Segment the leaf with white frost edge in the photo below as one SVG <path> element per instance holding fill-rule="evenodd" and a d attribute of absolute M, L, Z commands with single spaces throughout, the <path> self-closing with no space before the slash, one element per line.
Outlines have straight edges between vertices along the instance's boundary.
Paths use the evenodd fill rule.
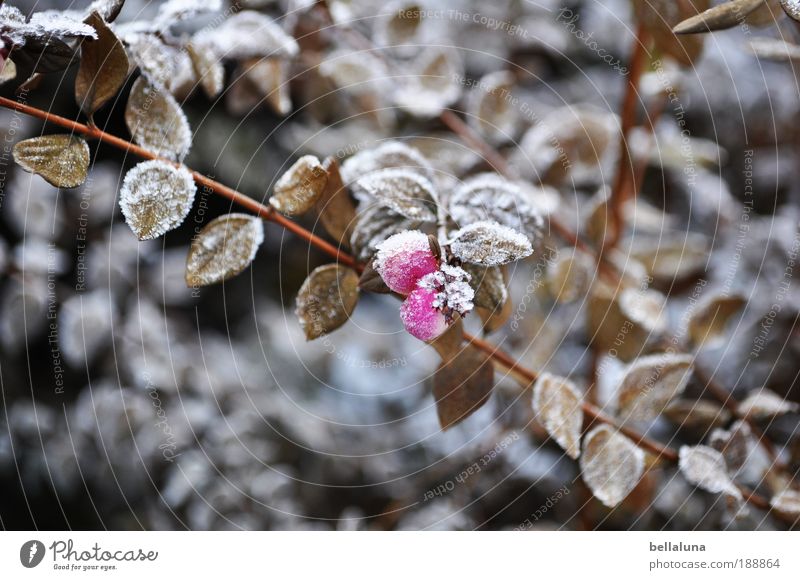
<path fill-rule="evenodd" d="M 42 136 L 24 140 L 15 144 L 12 151 L 15 162 L 25 171 L 39 175 L 52 185 L 56 187 L 71 188 L 81 185 L 86 179 L 90 160 L 90 153 L 88 145 L 84 139 L 71 135 L 59 134 Z"/>
<path fill-rule="evenodd" d="M 572 459 L 577 459 L 580 454 L 580 438 L 583 422 L 583 414 L 580 395 L 573 383 L 567 379 L 546 373 L 542 373 L 536 382 L 533 389 L 533 407 L 539 420 L 551 436 L 566 452 Z"/>
<path fill-rule="evenodd" d="M 583 453 L 580 459 L 580 463 L 583 479 L 594 495 L 605 505 L 612 508 L 619 504 L 635 488 L 642 476 L 645 465 L 645 453 L 626 437 L 607 425 L 600 425 L 588 433 L 583 439 Z"/>
<path fill-rule="evenodd" d="M 126 174 L 120 192 L 119 204 L 127 223 L 140 240 L 154 239 L 173 229 L 182 223 L 191 209 L 196 189 L 192 175 L 184 166 L 177 167 L 161 160 L 152 160 L 137 164 Z"/>
<path fill-rule="evenodd" d="M 431 182 L 420 174 L 411 170 L 390 168 L 377 171 L 359 179 L 356 185 L 383 205 L 402 215 L 407 218 L 420 221 L 432 222 L 437 218 L 434 209 L 436 205 L 437 195 Z"/>
<path fill-rule="evenodd" d="M 158 156 L 177 161 L 182 161 L 191 147 L 192 133 L 187 118 L 172 95 L 163 90 L 152 85 L 143 77 L 139 77 L 132 87 L 125 112 L 125 120 L 135 142 Z"/>
<path fill-rule="evenodd" d="M 770 504 L 772 508 L 781 513 L 790 517 L 800 517 L 800 491 L 790 489 L 786 489 L 774 495 L 770 500 Z"/>
<path fill-rule="evenodd" d="M 232 213 L 215 218 L 202 229 L 193 241 L 187 257 L 185 278 L 187 286 L 192 287 L 205 286 L 221 282 L 239 274 L 252 262 L 264 238 L 262 219 L 257 217 L 238 213 Z"/>
<path fill-rule="evenodd" d="M 764 388 L 749 393 L 747 397 L 740 403 L 737 409 L 737 414 L 742 417 L 748 417 L 752 419 L 758 420 L 770 418 L 789 413 L 796 413 L 800 408 L 798 404 L 784 399 L 769 389 Z"/>
<path fill-rule="evenodd" d="M 729 476 L 725 460 L 721 453 L 710 447 L 703 445 L 681 447 L 679 451 L 679 467 L 687 481 L 711 493 L 724 493 L 741 501 L 741 493 Z"/>
<path fill-rule="evenodd" d="M 618 411 L 622 419 L 645 420 L 653 419 L 661 414 L 672 399 L 683 392 L 691 376 L 692 357 L 688 355 L 678 355 L 663 353 L 638 358 L 628 368 L 618 392 Z"/>
<path fill-rule="evenodd" d="M 310 155 L 305 155 L 296 161 L 278 180 L 273 189 L 273 194 L 269 200 L 270 205 L 283 214 L 289 216 L 299 216 L 311 210 L 324 192 L 328 179 L 327 173 L 317 157 Z"/>
<path fill-rule="evenodd" d="M 346 322 L 354 310 L 358 300 L 358 286 L 359 276 L 353 269 L 337 264 L 327 264 L 313 270 L 301 287 L 296 298 L 296 314 L 307 340 L 311 341 L 327 334 L 338 328 Z"/>
<path fill-rule="evenodd" d="M 484 221 L 471 224 L 455 232 L 449 242 L 453 255 L 465 262 L 487 266 L 497 266 L 521 259 L 533 253 L 533 249 L 530 242 L 526 236 L 508 227 L 489 221 Z"/>

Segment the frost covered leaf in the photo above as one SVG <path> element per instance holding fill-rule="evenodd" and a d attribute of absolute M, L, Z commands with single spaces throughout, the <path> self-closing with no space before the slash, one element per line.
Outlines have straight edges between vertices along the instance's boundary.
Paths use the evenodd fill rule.
<path fill-rule="evenodd" d="M 780 0 L 780 4 L 784 11 L 788 16 L 796 21 L 800 21 L 800 1 L 796 0 Z"/>
<path fill-rule="evenodd" d="M 127 223 L 140 240 L 154 239 L 177 227 L 189 213 L 195 196 L 195 186 L 192 175 L 184 166 L 176 167 L 159 159 L 140 163 L 132 168 L 125 176 L 120 192 L 120 207 Z"/>
<path fill-rule="evenodd" d="M 392 3 L 381 11 L 381 16 L 375 23 L 374 38 L 379 45 L 390 47 L 394 51 L 403 56 L 414 54 L 423 41 L 427 38 L 427 21 L 424 17 L 424 12 L 414 0 L 400 0 Z"/>
<path fill-rule="evenodd" d="M 612 508 L 619 504 L 637 485 L 644 471 L 645 461 L 645 453 L 626 437 L 607 425 L 600 425 L 588 433 L 583 439 L 583 452 L 580 463 L 583 479 L 594 495 L 605 505 Z"/>
<path fill-rule="evenodd" d="M 755 420 L 767 419 L 788 413 L 796 413 L 800 408 L 798 404 L 784 399 L 769 389 L 763 388 L 752 392 L 740 403 L 737 409 L 737 414 L 743 417 L 748 417 Z"/>
<path fill-rule="evenodd" d="M 760 58 L 782 62 L 795 61 L 800 60 L 800 46 L 781 40 L 766 38 L 757 38 L 750 41 L 750 46 L 754 54 Z"/>
<path fill-rule="evenodd" d="M 328 156 L 323 163 L 327 176 L 325 188 L 316 205 L 320 221 L 329 235 L 336 241 L 337 245 L 349 246 L 352 232 L 356 219 L 356 209 L 347 189 L 343 182 L 336 159 Z"/>
<path fill-rule="evenodd" d="M 13 148 L 14 161 L 26 171 L 39 175 L 52 185 L 57 187 L 72 188 L 80 185 L 86 180 L 90 158 L 89 145 L 81 138 L 73 135 L 59 134 L 31 138 L 15 144 Z"/>
<path fill-rule="evenodd" d="M 696 346 L 719 343 L 725 338 L 725 328 L 730 319 L 746 304 L 746 300 L 740 296 L 729 296 L 718 294 L 704 298 L 693 313 L 689 321 L 688 330 L 690 338 Z"/>
<path fill-rule="evenodd" d="M 543 224 L 542 214 L 537 206 L 535 197 L 540 190 L 525 190 L 518 185 L 494 173 L 482 173 L 466 180 L 449 196 L 448 207 L 451 217 L 460 228 L 479 221 L 494 221 L 523 233 L 533 240 L 540 237 Z"/>
<path fill-rule="evenodd" d="M 749 425 L 743 421 L 739 420 L 734 423 L 728 430 L 716 429 L 709 435 L 708 441 L 710 446 L 721 453 L 725 459 L 728 468 L 731 472 L 736 473 L 740 471 L 746 463 L 755 444 L 752 435 L 751 429 Z"/>
<path fill-rule="evenodd" d="M 289 91 L 289 83 L 287 77 L 287 64 L 285 60 L 280 58 L 254 58 L 242 62 L 239 70 L 248 84 L 254 89 L 256 95 L 263 97 L 275 113 L 282 116 L 291 112 L 292 106 Z"/>
<path fill-rule="evenodd" d="M 380 203 L 409 219 L 421 221 L 432 222 L 436 219 L 435 209 L 437 196 L 430 181 L 416 172 L 406 169 L 397 169 L 391 168 L 377 171 L 359 179 L 357 185 Z"/>
<path fill-rule="evenodd" d="M 353 269 L 337 264 L 328 264 L 317 268 L 310 274 L 301 287 L 296 299 L 296 313 L 307 340 L 314 340 L 335 330 L 345 323 L 355 309 L 358 299 L 358 275 Z"/>
<path fill-rule="evenodd" d="M 449 244 L 454 256 L 465 262 L 487 266 L 497 266 L 521 259 L 533 253 L 533 249 L 527 237 L 512 229 L 494 222 L 484 221 L 471 224 L 455 232 Z"/>
<path fill-rule="evenodd" d="M 494 311 L 502 307 L 508 301 L 508 290 L 501 267 L 484 267 L 473 264 L 464 264 L 463 268 L 470 276 L 470 283 L 475 293 L 473 301 L 476 307 L 483 308 Z"/>
<path fill-rule="evenodd" d="M 94 11 L 86 20 L 97 32 L 97 40 L 87 39 L 82 42 L 80 65 L 75 82 L 75 95 L 77 104 L 90 116 L 118 93 L 127 78 L 129 66 L 127 54 L 121 42 L 98 14 Z"/>
<path fill-rule="evenodd" d="M 747 15 L 764 4 L 765 0 L 729 0 L 706 10 L 701 13 L 686 19 L 674 26 L 672 30 L 676 34 L 687 34 L 727 29 L 737 25 L 743 21 Z"/>
<path fill-rule="evenodd" d="M 702 432 L 706 432 L 710 429 L 724 425 L 730 420 L 731 414 L 717 403 L 706 400 L 695 400 L 679 399 L 669 403 L 664 410 L 664 415 L 673 423 L 683 428 L 697 429 Z"/>
<path fill-rule="evenodd" d="M 328 175 L 318 158 L 312 155 L 305 155 L 299 159 L 279 178 L 274 187 L 273 194 L 269 200 L 270 205 L 283 214 L 289 216 L 296 216 L 301 215 L 313 208 L 323 193 L 327 183 Z"/>
<path fill-rule="evenodd" d="M 790 489 L 786 489 L 774 495 L 770 500 L 770 504 L 774 510 L 791 517 L 800 517 L 800 492 Z"/>
<path fill-rule="evenodd" d="M 436 401 L 438 417 L 442 428 L 447 429 L 462 421 L 486 403 L 493 387 L 493 365 L 486 355 L 472 346 L 463 349 L 448 361 L 441 363 L 433 378 L 433 394 Z"/>
<path fill-rule="evenodd" d="M 402 231 L 418 229 L 420 222 L 407 219 L 403 216 L 381 205 L 372 205 L 359 214 L 351 235 L 350 243 L 358 260 L 364 262 L 369 261 L 373 256 L 382 242 L 391 236 Z"/>
<path fill-rule="evenodd" d="M 538 419 L 550 435 L 566 452 L 572 459 L 577 459 L 580 454 L 580 437 L 583 424 L 583 414 L 580 394 L 572 382 L 565 378 L 543 373 L 536 382 L 533 389 L 533 407 Z"/>
<path fill-rule="evenodd" d="M 711 493 L 724 493 L 735 498 L 741 499 L 741 493 L 729 476 L 725 460 L 721 453 L 710 447 L 704 445 L 692 446 L 682 446 L 679 451 L 679 468 L 686 479 L 691 483 Z"/>
<path fill-rule="evenodd" d="M 690 377 L 692 364 L 691 356 L 664 353 L 640 357 L 628 368 L 618 393 L 618 411 L 621 419 L 646 420 L 653 419 L 662 413 L 669 402 L 683 392 Z"/>
<path fill-rule="evenodd" d="M 151 85 L 144 77 L 139 77 L 133 85 L 125 111 L 125 120 L 134 140 L 137 144 L 159 156 L 178 161 L 182 160 L 188 152 L 192 142 L 192 133 L 185 115 L 172 95 Z"/>
<path fill-rule="evenodd" d="M 558 303 L 570 303 L 586 295 L 591 284 L 596 268 L 592 260 L 586 253 L 576 251 L 562 252 L 555 260 L 549 262 L 547 272 L 547 282 L 549 292 Z"/>
<path fill-rule="evenodd" d="M 125 0 L 94 0 L 90 5 L 88 9 L 88 13 L 97 12 L 102 17 L 105 22 L 110 23 L 115 21 L 124 4 Z"/>
<path fill-rule="evenodd" d="M 495 144 L 507 142 L 515 137 L 521 124 L 517 107 L 512 105 L 513 99 L 509 98 L 510 94 L 516 83 L 514 75 L 509 71 L 496 71 L 483 76 L 469 95 L 468 104 L 468 122 L 483 136 Z"/>
<path fill-rule="evenodd" d="M 703 271 L 708 261 L 710 246 L 708 238 L 704 234 L 689 233 L 676 236 L 661 236 L 657 241 L 639 240 L 630 250 L 630 256 L 643 264 L 647 269 L 650 275 L 658 282 L 670 284 L 687 279 Z"/>
<path fill-rule="evenodd" d="M 217 97 L 224 87 L 224 76 L 225 70 L 221 59 L 219 59 L 210 46 L 201 40 L 195 41 L 194 40 L 186 45 L 187 51 L 191 59 L 195 74 L 199 81 L 207 97 L 211 99 Z"/>
<path fill-rule="evenodd" d="M 463 76 L 463 66 L 456 53 L 448 49 L 439 49 L 433 47 L 421 53 L 412 66 L 411 76 L 401 80 L 400 86 L 395 89 L 394 94 L 395 102 L 398 106 L 416 117 L 429 118 L 439 115 L 444 109 L 459 98 L 461 91 L 461 84 L 456 81 Z"/>
<path fill-rule="evenodd" d="M 383 169 L 395 168 L 415 171 L 433 183 L 435 178 L 434 171 L 430 164 L 416 148 L 411 147 L 400 141 L 387 141 L 377 147 L 361 151 L 345 160 L 341 169 L 342 177 L 347 185 L 354 183 L 361 178 Z"/>
<path fill-rule="evenodd" d="M 370 52 L 343 50 L 336 50 L 329 55 L 319 64 L 319 73 L 324 77 L 331 80 L 335 85 L 354 95 L 370 95 L 377 94 L 389 87 L 389 72 L 384 61 Z"/>
<path fill-rule="evenodd" d="M 200 287 L 222 282 L 239 274 L 252 262 L 264 238 L 262 219 L 257 217 L 238 213 L 233 213 L 218 217 L 207 224 L 194 239 L 187 256 L 185 278 L 188 287 Z"/>
<path fill-rule="evenodd" d="M 269 17 L 258 12 L 247 10 L 237 12 L 209 35 L 209 40 L 212 44 L 216 53 L 226 59 L 243 59 L 257 57 L 292 57 L 299 53 L 297 42 Z"/>

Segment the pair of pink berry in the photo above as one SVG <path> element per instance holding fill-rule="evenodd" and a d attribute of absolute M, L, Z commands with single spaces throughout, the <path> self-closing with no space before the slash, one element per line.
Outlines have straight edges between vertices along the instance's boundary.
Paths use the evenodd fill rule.
<path fill-rule="evenodd" d="M 439 258 L 432 251 L 428 236 L 422 232 L 409 230 L 394 235 L 388 238 L 379 246 L 374 266 L 386 285 L 394 292 L 406 296 L 400 310 L 401 319 L 406 329 L 410 334 L 423 341 L 430 341 L 441 335 L 448 327 L 453 319 L 444 313 L 446 306 L 439 291 L 429 283 L 422 282 L 440 270 Z"/>

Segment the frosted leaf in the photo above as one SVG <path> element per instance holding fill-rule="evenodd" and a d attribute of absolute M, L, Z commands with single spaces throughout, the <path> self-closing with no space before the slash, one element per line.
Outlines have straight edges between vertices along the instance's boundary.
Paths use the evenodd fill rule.
<path fill-rule="evenodd" d="M 465 262 L 487 266 L 497 266 L 521 259 L 533 253 L 533 249 L 527 237 L 512 229 L 494 222 L 484 221 L 471 224 L 457 231 L 453 234 L 449 244 L 454 256 Z"/>
<path fill-rule="evenodd" d="M 346 184 L 352 184 L 362 177 L 367 176 L 381 169 L 400 168 L 418 172 L 432 182 L 435 180 L 434 171 L 431 165 L 416 148 L 411 147 L 400 141 L 388 141 L 376 147 L 359 152 L 345 160 L 341 169 L 342 177 Z"/>
<path fill-rule="evenodd" d="M 785 41 L 762 37 L 754 39 L 750 42 L 750 47 L 754 54 L 760 58 L 782 62 L 795 61 L 800 60 L 800 46 Z"/>
<path fill-rule="evenodd" d="M 260 218 L 244 214 L 234 213 L 218 217 L 207 224 L 194 239 L 190 248 L 186 263 L 186 271 L 185 275 L 186 285 L 190 287 L 206 286 L 224 281 L 242 272 L 254 259 L 257 251 L 263 241 L 263 224 Z"/>
<path fill-rule="evenodd" d="M 300 52 L 297 42 L 269 17 L 255 11 L 245 10 L 233 15 L 209 35 L 209 40 L 213 45 L 217 54 L 226 59 L 241 59 L 255 57 L 290 57 L 295 56 Z"/>
<path fill-rule="evenodd" d="M 96 13 L 92 13 L 86 20 L 97 32 L 98 40 L 85 40 L 81 45 L 81 55 L 80 64 L 75 83 L 76 103 L 90 116 L 118 93 L 128 76 L 129 63 L 124 46 L 101 17 Z"/>
<path fill-rule="evenodd" d="M 683 392 L 691 375 L 692 359 L 690 355 L 677 355 L 664 353 L 640 357 L 628 367 L 618 393 L 618 413 L 623 420 L 648 420 L 659 416 L 671 400 Z"/>
<path fill-rule="evenodd" d="M 462 85 L 456 81 L 463 76 L 463 66 L 455 51 L 444 49 L 431 48 L 422 52 L 414 63 L 408 77 L 398 78 L 399 86 L 393 91 L 395 102 L 400 108 L 417 117 L 424 118 L 435 117 L 460 97 Z"/>
<path fill-rule="evenodd" d="M 743 417 L 749 417 L 750 419 L 759 420 L 771 418 L 788 413 L 797 413 L 800 407 L 797 403 L 786 400 L 767 388 L 761 388 L 761 389 L 750 392 L 745 399 L 741 401 L 737 409 L 737 414 Z"/>
<path fill-rule="evenodd" d="M 474 291 L 469 284 L 470 276 L 466 271 L 459 267 L 442 264 L 439 271 L 424 275 L 418 282 L 416 286 L 436 292 L 435 297 L 431 305 L 433 308 L 443 311 L 451 320 L 453 312 L 463 315 L 472 310 L 473 306 Z"/>
<path fill-rule="evenodd" d="M 755 445 L 749 425 L 743 421 L 736 421 L 728 430 L 716 429 L 709 435 L 708 442 L 710 446 L 721 453 L 725 459 L 728 468 L 732 473 L 736 473 L 740 472 L 747 462 Z"/>
<path fill-rule="evenodd" d="M 412 0 L 398 0 L 381 10 L 380 18 L 375 21 L 373 37 L 378 45 L 390 47 L 392 51 L 402 56 L 407 56 L 418 52 L 420 47 L 425 45 L 431 36 L 431 28 L 429 24 L 429 19 L 424 18 L 424 10 L 422 5 Z"/>
<path fill-rule="evenodd" d="M 195 194 L 195 186 L 192 175 L 184 166 L 176 167 L 161 160 L 152 160 L 137 164 L 125 176 L 120 191 L 119 201 L 120 207 L 127 223 L 140 240 L 144 240 L 157 238 L 181 224 L 191 209 Z"/>
<path fill-rule="evenodd" d="M 181 162 L 188 152 L 192 142 L 192 133 L 185 115 L 172 95 L 149 84 L 143 76 L 135 81 L 129 97 L 125 112 L 125 120 L 134 140 L 137 144 L 159 156 Z"/>
<path fill-rule="evenodd" d="M 356 220 L 356 208 L 342 179 L 337 161 L 334 157 L 328 156 L 322 164 L 327 174 L 327 180 L 325 188 L 317 203 L 317 209 L 320 221 L 327 232 L 333 239 L 335 243 L 346 247 L 350 245 L 350 239 Z"/>
<path fill-rule="evenodd" d="M 710 251 L 710 244 L 708 239 L 705 235 L 696 233 L 690 233 L 677 236 L 660 236 L 658 240 L 647 240 L 637 239 L 635 244 L 630 248 L 630 256 L 640 262 L 646 267 L 648 272 L 656 281 L 671 284 L 690 278 L 699 273 L 703 272 L 707 264 Z"/>
<path fill-rule="evenodd" d="M 347 321 L 354 310 L 358 300 L 358 276 L 354 270 L 338 264 L 328 264 L 317 268 L 310 274 L 301 287 L 296 299 L 296 313 L 307 340 L 314 340 L 338 328 Z"/>
<path fill-rule="evenodd" d="M 604 505 L 613 508 L 625 499 L 636 486 L 643 474 L 645 465 L 645 453 L 626 437 L 607 425 L 599 425 L 593 429 L 584 437 L 582 455 L 580 459 L 582 478 L 592 492 Z"/>
<path fill-rule="evenodd" d="M 80 185 L 86 180 L 90 158 L 89 148 L 84 139 L 73 135 L 63 134 L 61 135 L 50 135 L 32 138 L 16 143 L 13 148 L 14 161 L 26 171 L 39 175 L 49 183 L 57 187 L 72 188 Z"/>
<path fill-rule="evenodd" d="M 725 425 L 731 419 L 731 414 L 725 409 L 715 402 L 706 400 L 696 400 L 678 399 L 669 403 L 664 411 L 664 416 L 679 427 L 694 429 L 704 433 L 714 428 Z"/>
<path fill-rule="evenodd" d="M 740 295 L 729 296 L 718 294 L 704 296 L 704 297 L 693 311 L 688 326 L 689 335 L 695 346 L 720 344 L 726 338 L 725 331 L 727 323 L 746 305 L 746 300 Z"/>
<path fill-rule="evenodd" d="M 259 102 L 253 104 L 259 104 L 263 97 L 277 115 L 286 115 L 293 109 L 289 92 L 289 82 L 287 76 L 287 64 L 285 60 L 280 58 L 254 58 L 242 62 L 240 71 L 246 81 L 254 90 Z"/>
<path fill-rule="evenodd" d="M 530 190 L 526 191 L 516 184 L 495 173 L 482 173 L 466 180 L 452 193 L 448 201 L 448 208 L 453 221 L 461 227 L 480 221 L 490 220 L 524 233 L 534 242 L 540 235 L 543 225 L 543 218 L 532 196 L 537 192 Z"/>
<path fill-rule="evenodd" d="M 790 489 L 786 489 L 775 494 L 770 500 L 770 504 L 774 510 L 791 517 L 800 517 L 800 492 Z"/>
<path fill-rule="evenodd" d="M 389 72 L 385 63 L 382 59 L 369 52 L 345 50 L 340 49 L 329 54 L 319 65 L 319 71 L 320 75 L 330 80 L 338 87 L 354 95 L 365 95 L 379 94 L 389 87 Z"/>
<path fill-rule="evenodd" d="M 533 408 L 539 421 L 544 427 L 548 433 L 566 452 L 572 459 L 577 459 L 580 454 L 580 438 L 583 425 L 583 412 L 581 406 L 581 397 L 575 385 L 568 379 L 543 372 L 539 377 L 533 388 Z"/>
<path fill-rule="evenodd" d="M 493 387 L 494 372 L 492 363 L 486 355 L 472 346 L 467 346 L 459 351 L 452 359 L 441 363 L 433 378 L 433 394 L 436 401 L 438 418 L 442 429 L 447 429 L 460 422 L 476 411 L 487 402 Z"/>
<path fill-rule="evenodd" d="M 202 40 L 203 35 L 195 35 L 192 41 L 185 46 L 191 59 L 194 71 L 207 97 L 212 99 L 218 96 L 224 87 L 224 66 L 222 60 L 218 58 L 213 49 L 208 43 Z"/>
<path fill-rule="evenodd" d="M 310 155 L 305 155 L 296 161 L 278 180 L 273 189 L 273 194 L 269 200 L 270 205 L 283 214 L 289 216 L 296 216 L 304 214 L 313 208 L 323 193 L 328 179 L 327 173 L 317 157 Z"/>
<path fill-rule="evenodd" d="M 420 222 L 407 219 L 401 215 L 381 205 L 374 205 L 359 213 L 350 241 L 352 247 L 358 260 L 362 262 L 368 262 L 373 256 L 382 242 L 393 235 L 406 230 L 413 230 L 418 228 Z"/>
<path fill-rule="evenodd" d="M 31 28 L 37 36 L 51 36 L 57 38 L 97 38 L 96 32 L 90 25 L 56 11 L 36 12 L 31 17 L 27 26 Z"/>
<path fill-rule="evenodd" d="M 62 353 L 67 363 L 77 369 L 84 368 L 92 362 L 100 349 L 108 344 L 111 337 L 111 326 L 113 318 L 113 306 L 108 293 L 102 290 L 98 290 L 88 294 L 75 294 L 63 302 L 58 317 L 58 338 Z"/>
<path fill-rule="evenodd" d="M 765 0 L 731 0 L 714 6 L 675 25 L 672 30 L 676 34 L 689 34 L 727 29 L 741 23 L 748 14 L 763 4 Z"/>
<path fill-rule="evenodd" d="M 511 91 L 517 82 L 514 76 L 510 71 L 496 71 L 481 77 L 469 95 L 467 121 L 482 136 L 494 144 L 501 144 L 515 138 L 521 125 L 518 108 L 512 104 Z"/>
<path fill-rule="evenodd" d="M 463 268 L 470 276 L 469 282 L 475 293 L 473 301 L 475 306 L 494 311 L 502 307 L 508 301 L 508 289 L 503 274 L 502 269 L 498 267 L 485 267 L 473 264 L 464 263 Z"/>
<path fill-rule="evenodd" d="M 696 446 L 682 446 L 679 451 L 679 468 L 687 481 L 711 493 L 724 493 L 735 498 L 741 499 L 741 493 L 729 476 L 724 458 L 721 453 L 710 447 L 703 445 Z"/>
<path fill-rule="evenodd" d="M 800 0 L 780 0 L 781 6 L 786 14 L 796 21 L 800 21 Z"/>
<path fill-rule="evenodd" d="M 96 12 L 101 16 L 106 23 L 111 23 L 116 19 L 124 4 L 125 0 L 94 0 L 92 2 L 86 11 L 89 14 Z"/>
<path fill-rule="evenodd" d="M 436 220 L 435 211 L 437 196 L 430 181 L 416 172 L 406 169 L 395 169 L 391 168 L 377 171 L 359 179 L 357 183 L 359 187 L 382 204 L 407 218 L 420 221 L 431 222 Z"/>
<path fill-rule="evenodd" d="M 139 68 L 142 75 L 147 78 L 151 85 L 162 88 L 168 87 L 172 80 L 175 70 L 175 59 L 169 47 L 163 43 L 161 39 L 154 34 L 146 33 L 130 33 L 122 37 L 130 58 Z"/>
<path fill-rule="evenodd" d="M 160 5 L 156 19 L 157 27 L 165 29 L 174 23 L 194 17 L 198 15 L 210 12 L 216 12 L 222 9 L 222 4 L 221 0 L 168 0 Z"/>
<path fill-rule="evenodd" d="M 626 288 L 619 294 L 618 302 L 621 313 L 624 317 L 649 333 L 658 333 L 664 330 L 666 326 L 664 315 L 666 307 L 666 299 L 664 295 L 654 290 L 642 290 L 635 288 Z"/>
<path fill-rule="evenodd" d="M 577 251 L 566 251 L 559 254 L 557 259 L 548 263 L 547 276 L 548 289 L 551 295 L 558 303 L 570 303 L 586 295 L 590 285 L 595 275 L 596 266 L 591 258 L 585 253 Z"/>

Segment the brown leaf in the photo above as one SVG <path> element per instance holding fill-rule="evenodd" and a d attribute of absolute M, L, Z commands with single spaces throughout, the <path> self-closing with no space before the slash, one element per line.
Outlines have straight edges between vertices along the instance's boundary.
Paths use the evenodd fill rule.
<path fill-rule="evenodd" d="M 713 295 L 703 299 L 692 314 L 688 327 L 689 336 L 696 346 L 717 343 L 725 338 L 725 328 L 729 320 L 746 304 L 746 300 L 740 296 Z"/>
<path fill-rule="evenodd" d="M 583 423 L 583 412 L 581 406 L 581 396 L 574 384 L 568 379 L 546 373 L 542 373 L 536 382 L 533 389 L 533 407 L 539 421 L 545 428 L 552 438 L 562 447 L 571 458 L 576 459 L 580 456 L 580 439 Z"/>
<path fill-rule="evenodd" d="M 645 453 L 626 437 L 607 425 L 599 425 L 585 436 L 583 442 L 583 454 L 580 460 L 583 480 L 595 496 L 605 505 L 612 508 L 619 504 L 637 485 L 643 474 L 645 463 Z"/>
<path fill-rule="evenodd" d="M 288 216 L 296 216 L 301 215 L 313 208 L 322 195 L 326 186 L 328 178 L 327 173 L 317 157 L 310 155 L 305 155 L 296 161 L 278 180 L 274 187 L 272 196 L 269 201 L 274 208 L 281 213 Z"/>
<path fill-rule="evenodd" d="M 323 167 L 327 174 L 327 181 L 323 192 L 316 205 L 320 220 L 325 229 L 338 245 L 349 248 L 351 235 L 356 219 L 356 208 L 343 182 L 336 159 L 328 156 L 323 163 Z"/>
<path fill-rule="evenodd" d="M 441 335 L 429 343 L 437 352 L 444 361 L 449 361 L 456 357 L 463 347 L 463 321 L 459 316 L 454 323 Z"/>
<path fill-rule="evenodd" d="M 75 94 L 76 102 L 89 117 L 118 93 L 128 76 L 129 62 L 124 46 L 97 12 L 92 12 L 85 22 L 94 28 L 98 36 L 97 40 L 85 39 L 81 44 L 81 59 L 75 82 Z"/>
<path fill-rule="evenodd" d="M 198 42 L 191 42 L 186 45 L 186 48 L 193 65 L 194 71 L 207 97 L 211 99 L 216 98 L 224 87 L 224 66 L 221 59 L 217 57 L 211 46 L 206 43 Z"/>
<path fill-rule="evenodd" d="M 347 321 L 354 310 L 358 300 L 358 275 L 353 269 L 337 264 L 328 264 L 317 268 L 310 274 L 301 287 L 296 299 L 296 314 L 308 340 L 313 340 L 325 335 L 339 327 Z"/>
<path fill-rule="evenodd" d="M 15 144 L 13 148 L 13 156 L 16 163 L 26 171 L 39 175 L 52 185 L 56 187 L 71 188 L 81 185 L 86 179 L 90 160 L 90 150 L 84 139 L 73 135 L 59 134 L 31 138 Z"/>
<path fill-rule="evenodd" d="M 713 428 L 725 425 L 731 419 L 731 414 L 717 403 L 706 400 L 693 400 L 679 399 L 669 403 L 664 411 L 664 415 L 673 423 L 683 428 L 695 429 L 704 433 Z"/>
<path fill-rule="evenodd" d="M 258 95 L 265 98 L 267 103 L 276 114 L 283 116 L 288 114 L 293 110 L 289 92 L 289 83 L 287 77 L 287 65 L 283 58 L 258 58 L 242 62 L 243 73 Z"/>
<path fill-rule="evenodd" d="M 596 266 L 590 257 L 586 253 L 575 251 L 561 253 L 555 261 L 548 262 L 547 283 L 550 294 L 558 303 L 570 303 L 586 295 L 596 272 Z"/>
<path fill-rule="evenodd" d="M 494 309 L 490 309 L 482 307 L 476 307 L 476 311 L 480 317 L 482 322 L 482 330 L 485 336 L 499 329 L 507 322 L 514 310 L 512 300 L 508 300 Z"/>
<path fill-rule="evenodd" d="M 185 277 L 187 286 L 192 287 L 204 286 L 221 282 L 235 276 L 245 269 L 253 260 L 259 247 L 263 241 L 263 224 L 260 218 L 244 214 L 233 213 L 221 216 L 208 223 L 193 240 L 187 258 Z"/>
<path fill-rule="evenodd" d="M 361 291 L 386 294 L 392 293 L 391 289 L 387 286 L 380 274 L 373 266 L 375 260 L 371 260 L 364 269 L 359 279 L 358 287 Z"/>
<path fill-rule="evenodd" d="M 747 461 L 755 445 L 750 426 L 742 420 L 736 422 L 727 430 L 717 428 L 709 434 L 708 442 L 710 446 L 721 453 L 725 459 L 727 466 L 730 471 L 735 473 L 742 469 Z"/>
<path fill-rule="evenodd" d="M 501 309 L 508 300 L 508 291 L 503 272 L 500 267 L 485 267 L 474 264 L 465 263 L 462 267 L 471 277 L 469 282 L 475 293 L 473 300 L 473 304 L 477 307 L 486 309 L 490 311 Z"/>
<path fill-rule="evenodd" d="M 765 0 L 729 0 L 706 10 L 701 13 L 686 19 L 674 26 L 672 30 L 676 34 L 688 34 L 727 29 L 743 22 L 747 15 L 764 4 Z"/>
<path fill-rule="evenodd" d="M 640 357 L 628 368 L 618 393 L 618 413 L 623 420 L 650 420 L 661 414 L 672 399 L 683 392 L 690 377 L 692 362 L 691 356 L 668 354 L 664 353 Z"/>
<path fill-rule="evenodd" d="M 417 172 L 406 169 L 389 168 L 376 171 L 361 178 L 357 182 L 357 186 L 373 197 L 380 203 L 385 206 L 409 219 L 430 222 L 435 221 L 436 217 L 435 211 L 437 195 L 431 182 Z"/>
<path fill-rule="evenodd" d="M 440 365 L 433 378 L 433 393 L 436 401 L 439 421 L 443 429 L 447 429 L 462 421 L 486 403 L 493 387 L 494 373 L 492 363 L 486 355 L 472 346 L 463 349 L 450 360 Z"/>

